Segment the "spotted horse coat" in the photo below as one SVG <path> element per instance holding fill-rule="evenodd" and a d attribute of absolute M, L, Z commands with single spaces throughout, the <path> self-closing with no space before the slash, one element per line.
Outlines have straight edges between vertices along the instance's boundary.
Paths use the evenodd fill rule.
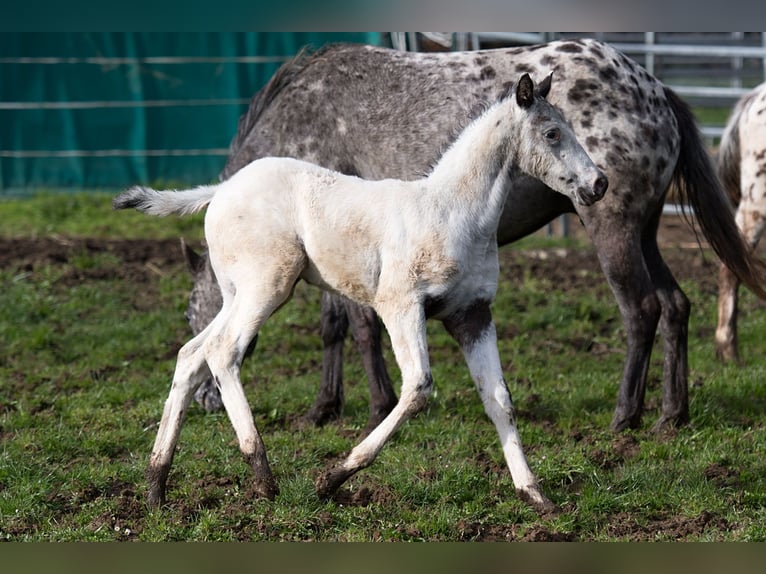
<path fill-rule="evenodd" d="M 748 245 L 754 249 L 759 242 L 766 226 L 766 83 L 762 83 L 741 98 L 735 106 L 725 128 L 719 149 L 718 160 L 719 173 L 733 203 L 737 205 L 736 222 Z M 739 278 L 723 263 L 719 273 L 718 324 L 716 331 L 716 348 L 718 357 L 725 361 L 739 359 L 737 335 L 737 314 Z"/>
<path fill-rule="evenodd" d="M 581 39 L 510 49 L 439 53 L 411 53 L 370 46 L 334 45 L 286 63 L 254 98 L 240 121 L 221 177 L 225 179 L 254 159 L 266 156 L 293 156 L 360 177 L 413 179 L 428 171 L 469 118 L 504 91 L 520 73 L 528 72 L 538 81 L 552 71 L 558 88 L 550 98 L 571 124 L 580 142 L 609 179 L 609 191 L 602 201 L 590 207 L 578 206 L 531 178 L 514 189 L 500 220 L 497 236 L 500 246 L 528 235 L 562 213 L 576 212 L 595 246 L 600 264 L 619 306 L 627 337 L 626 357 L 611 428 L 617 431 L 640 425 L 651 352 L 658 327 L 664 341 L 663 409 L 655 428 L 684 423 L 689 419 L 687 343 L 690 304 L 662 257 L 655 240 L 664 198 L 672 181 L 681 197 L 693 210 L 702 233 L 729 268 L 762 297 L 766 295 L 759 285 L 763 272 L 741 241 L 731 210 L 688 107 L 668 88 L 615 48 L 595 40 Z M 318 422 L 339 414 L 343 395 L 341 374 L 343 343 L 349 320 L 364 360 L 371 391 L 369 427 L 374 427 L 397 402 L 380 353 L 380 325 L 372 310 L 326 295 L 322 301 L 322 335 L 325 346 L 322 385 L 309 417 Z M 191 296 L 193 309 L 198 293 L 212 287 L 197 279 Z M 216 394 L 210 383 L 197 397 Z"/>

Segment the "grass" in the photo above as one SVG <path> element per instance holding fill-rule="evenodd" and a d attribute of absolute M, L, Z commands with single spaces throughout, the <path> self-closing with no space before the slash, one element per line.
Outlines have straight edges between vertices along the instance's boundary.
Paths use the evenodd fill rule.
<path fill-rule="evenodd" d="M 694 304 L 689 341 L 692 425 L 658 436 L 649 429 L 660 411 L 661 340 L 653 355 L 644 427 L 615 436 L 608 429 L 624 355 L 624 331 L 612 296 L 600 272 L 582 269 L 573 288 L 548 277 L 546 266 L 528 253 L 563 247 L 573 256 L 590 248 L 574 241 L 530 238 L 502 252 L 503 279 L 494 308 L 503 358 L 528 458 L 547 495 L 563 509 L 557 516 L 538 517 L 516 497 L 495 432 L 483 410 L 457 348 L 439 324 L 429 324 L 429 342 L 436 388 L 427 410 L 403 427 L 373 465 L 350 480 L 347 503 L 322 502 L 314 495 L 313 479 L 332 460 L 348 452 L 366 424 L 368 399 L 363 369 L 351 341 L 346 348 L 346 406 L 342 421 L 320 428 L 299 426 L 297 419 L 313 402 L 321 367 L 317 291 L 300 285 L 294 300 L 265 325 L 256 353 L 242 369 L 246 391 L 282 492 L 275 502 L 255 501 L 248 496 L 249 472 L 241 460 L 227 416 L 190 408 L 170 476 L 167 509 L 146 509 L 144 471 L 173 369 L 175 352 L 188 336 L 182 313 L 191 281 L 180 260 L 139 286 L 110 274 L 124 264 L 115 253 L 83 251 L 62 262 L 39 263 L 30 268 L 0 267 L 3 295 L 0 307 L 0 507 L 0 539 L 22 541 L 322 540 L 327 541 L 424 540 L 669 540 L 766 541 L 766 394 L 761 356 L 766 314 L 750 293 L 743 293 L 740 339 L 745 365 L 721 365 L 713 358 L 712 337 L 715 298 L 710 288 L 687 281 L 682 285 Z M 0 238 L 16 237 L 201 239 L 201 219 L 159 219 L 110 210 L 108 195 L 72 195 L 0 202 Z M 398 375 L 389 347 L 385 348 L 391 376 Z"/>

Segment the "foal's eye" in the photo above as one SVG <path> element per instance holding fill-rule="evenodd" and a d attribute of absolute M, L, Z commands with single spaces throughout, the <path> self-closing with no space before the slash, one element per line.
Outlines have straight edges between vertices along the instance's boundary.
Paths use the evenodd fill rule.
<path fill-rule="evenodd" d="M 555 128 L 545 131 L 544 136 L 549 143 L 555 143 L 559 142 L 560 138 L 560 131 Z"/>

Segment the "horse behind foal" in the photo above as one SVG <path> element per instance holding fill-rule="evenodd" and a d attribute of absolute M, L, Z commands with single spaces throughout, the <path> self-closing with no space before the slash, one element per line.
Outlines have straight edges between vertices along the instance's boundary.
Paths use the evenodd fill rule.
<path fill-rule="evenodd" d="M 762 83 L 740 99 L 736 105 L 727 124 L 719 147 L 718 162 L 719 173 L 730 197 L 737 207 L 736 222 L 748 246 L 753 249 L 757 246 L 766 227 L 766 83 Z M 719 278 L 718 323 L 716 333 L 716 348 L 718 357 L 725 361 L 738 359 L 737 322 L 738 291 L 740 282 L 735 274 L 723 262 L 720 267 Z"/>
<path fill-rule="evenodd" d="M 589 206 L 604 197 L 608 182 L 576 140 L 571 128 L 545 99 L 550 87 L 550 75 L 536 89 L 526 73 L 508 93 L 467 127 L 426 178 L 408 182 L 397 180 L 366 181 L 295 159 L 266 158 L 252 162 L 224 183 L 180 192 L 160 192 L 139 186 L 115 197 L 114 208 L 133 207 L 153 215 L 192 213 L 208 206 L 204 225 L 210 260 L 222 290 L 223 306 L 216 319 L 179 351 L 175 373 L 147 471 L 150 504 L 164 503 L 166 482 L 185 411 L 195 390 L 211 372 L 238 438 L 240 450 L 254 470 L 256 494 L 273 499 L 278 490 L 239 378 L 240 366 L 247 348 L 265 320 L 289 299 L 299 279 L 375 308 L 387 328 L 402 376 L 401 398 L 394 409 L 339 465 L 319 475 L 316 484 L 318 495 L 329 498 L 351 475 L 371 464 L 394 431 L 425 406 L 433 384 L 424 329 L 427 317 L 439 318 L 460 346 L 486 410 L 497 429 L 516 490 L 521 498 L 542 512 L 553 507 L 539 487 L 522 451 L 510 395 L 503 378 L 489 306 L 496 293 L 498 270 L 496 229 L 508 194 L 518 176 L 529 174 L 580 205 Z"/>

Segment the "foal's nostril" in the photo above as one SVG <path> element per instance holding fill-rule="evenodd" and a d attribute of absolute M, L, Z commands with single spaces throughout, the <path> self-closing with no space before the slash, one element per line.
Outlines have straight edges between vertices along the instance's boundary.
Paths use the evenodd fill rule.
<path fill-rule="evenodd" d="M 594 181 L 593 190 L 595 195 L 600 198 L 605 194 L 608 187 L 608 182 L 607 178 L 603 175 L 599 175 L 595 182 Z"/>

